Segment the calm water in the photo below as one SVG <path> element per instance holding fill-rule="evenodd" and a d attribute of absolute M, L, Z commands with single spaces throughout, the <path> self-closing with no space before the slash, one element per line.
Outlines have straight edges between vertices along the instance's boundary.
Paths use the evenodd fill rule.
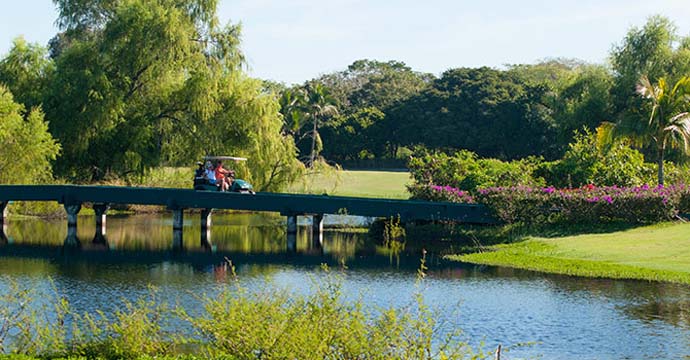
<path fill-rule="evenodd" d="M 308 228 L 301 228 L 295 244 L 287 242 L 280 217 L 268 215 L 215 215 L 211 244 L 202 245 L 197 215 L 186 216 L 183 250 L 172 249 L 171 219 L 165 215 L 109 217 L 106 241 L 93 242 L 93 217 L 80 218 L 78 247 L 63 247 L 66 231 L 65 221 L 22 220 L 10 221 L 7 232 L 8 241 L 0 245 L 0 288 L 10 279 L 39 288 L 49 288 L 51 278 L 59 293 L 66 296 L 76 311 L 111 310 L 124 298 L 132 299 L 147 293 L 149 284 L 157 285 L 163 299 L 191 307 L 196 306 L 193 294 L 212 293 L 229 278 L 220 266 L 226 256 L 232 260 L 245 287 L 260 287 L 268 281 L 294 291 L 307 291 L 311 279 L 323 275 L 317 270 L 322 262 L 335 267 L 345 263 L 344 289 L 355 298 L 362 293 L 370 306 L 410 305 L 419 288 L 414 285 L 422 247 L 428 249 L 429 276 L 422 286 L 426 302 L 437 310 L 444 330 L 461 328 L 470 343 L 484 342 L 488 348 L 530 342 L 534 345 L 511 349 L 506 358 L 585 359 L 603 359 L 690 358 L 690 286 L 633 281 L 594 280 L 545 275 L 502 268 L 468 266 L 441 261 L 442 254 L 454 252 L 449 245 L 436 243 L 422 244 L 395 253 L 369 243 L 363 233 L 325 232 L 322 245 L 312 239 Z"/>

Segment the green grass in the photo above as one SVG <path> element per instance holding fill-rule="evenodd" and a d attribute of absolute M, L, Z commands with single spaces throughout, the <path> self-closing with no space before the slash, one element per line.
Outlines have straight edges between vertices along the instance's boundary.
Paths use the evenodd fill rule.
<path fill-rule="evenodd" d="M 523 242 L 490 247 L 490 251 L 463 255 L 454 255 L 449 258 L 463 262 L 510 267 L 545 272 L 579 276 L 625 279 L 637 279 L 685 283 L 690 284 L 690 224 L 666 223 L 610 233 L 586 234 L 554 238 L 536 237 L 529 237 Z"/>
<path fill-rule="evenodd" d="M 406 185 L 411 182 L 408 172 L 384 171 L 351 171 L 341 170 L 309 175 L 305 176 L 304 181 L 299 181 L 291 186 L 287 192 L 294 193 L 327 194 L 337 196 L 366 197 L 401 199 L 405 199 L 409 198 L 409 193 L 407 192 Z"/>

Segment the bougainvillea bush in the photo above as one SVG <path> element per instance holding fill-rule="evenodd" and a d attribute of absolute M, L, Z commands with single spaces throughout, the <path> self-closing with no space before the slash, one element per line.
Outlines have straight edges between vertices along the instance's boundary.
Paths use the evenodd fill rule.
<path fill-rule="evenodd" d="M 426 200 L 431 201 L 442 201 L 458 203 L 473 203 L 475 202 L 470 193 L 448 185 L 444 186 L 436 185 L 422 185 L 416 184 L 408 186 L 408 190 L 412 195 L 412 199 Z"/>
<path fill-rule="evenodd" d="M 480 189 L 473 194 L 469 194 L 459 189 L 448 186 L 430 185 L 416 185 L 409 188 L 414 198 L 436 201 L 446 201 L 460 203 L 479 203 L 488 206 L 498 218 L 507 223 L 556 223 L 560 222 L 579 223 L 608 222 L 622 221 L 632 223 L 651 223 L 673 219 L 679 213 L 690 213 L 690 189 L 684 185 L 670 186 L 650 186 L 620 187 L 616 186 L 598 187 L 589 185 L 574 189 L 557 189 L 553 187 L 531 187 L 527 186 L 507 187 L 496 187 Z"/>

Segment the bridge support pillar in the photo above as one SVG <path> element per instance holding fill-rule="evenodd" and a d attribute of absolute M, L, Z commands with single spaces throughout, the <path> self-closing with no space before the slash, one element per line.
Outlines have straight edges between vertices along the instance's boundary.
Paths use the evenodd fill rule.
<path fill-rule="evenodd" d="M 95 213 L 95 218 L 96 226 L 95 235 L 93 243 L 98 244 L 103 244 L 107 243 L 105 236 L 106 236 L 106 220 L 107 216 L 106 214 L 109 208 L 109 204 L 104 204 L 98 203 L 93 205 L 93 209 Z"/>
<path fill-rule="evenodd" d="M 213 209 L 202 209 L 200 216 L 200 221 L 201 227 L 200 225 L 201 235 L 201 247 L 208 249 L 212 249 L 211 229 L 212 227 L 212 213 Z"/>
<path fill-rule="evenodd" d="M 287 249 L 288 253 L 295 253 L 297 245 L 297 232 L 298 228 L 297 223 L 297 214 L 287 214 Z"/>
<path fill-rule="evenodd" d="M 181 209 L 173 209 L 173 250 L 182 250 L 184 247 L 183 236 L 184 214 L 184 209 L 180 208 Z"/>
<path fill-rule="evenodd" d="M 312 241 L 314 246 L 318 246 L 320 248 L 323 242 L 323 224 L 324 214 L 317 214 L 312 216 Z"/>
<path fill-rule="evenodd" d="M 0 242 L 2 238 L 6 239 L 7 223 L 7 208 L 8 202 L 4 201 L 0 201 Z"/>
<path fill-rule="evenodd" d="M 288 233 L 287 236 L 287 252 L 291 254 L 296 253 L 297 243 L 297 234 L 295 233 Z"/>
<path fill-rule="evenodd" d="M 77 235 L 77 226 L 78 214 L 81 209 L 81 204 L 65 204 L 64 207 L 67 214 L 67 225 L 68 227 L 67 236 L 65 240 L 65 246 L 76 247 L 80 245 Z"/>
<path fill-rule="evenodd" d="M 287 218 L 287 233 L 290 234 L 297 234 L 297 215 L 288 215 Z"/>

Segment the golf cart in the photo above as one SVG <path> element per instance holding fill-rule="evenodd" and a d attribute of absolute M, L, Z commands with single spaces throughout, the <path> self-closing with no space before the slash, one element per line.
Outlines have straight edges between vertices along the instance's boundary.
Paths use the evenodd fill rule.
<path fill-rule="evenodd" d="M 231 170 L 226 176 L 231 179 L 231 183 L 230 188 L 226 191 L 230 192 L 250 194 L 254 194 L 253 186 L 244 180 L 235 178 L 235 172 Z M 219 183 L 211 184 L 207 178 L 195 176 L 194 181 L 194 190 L 209 191 L 221 191 L 221 187 Z M 230 160 L 237 162 L 247 160 L 246 158 L 226 156 L 207 156 L 203 158 L 203 162 L 196 163 L 202 165 L 208 162 L 214 163 L 219 160 L 223 161 Z"/>

